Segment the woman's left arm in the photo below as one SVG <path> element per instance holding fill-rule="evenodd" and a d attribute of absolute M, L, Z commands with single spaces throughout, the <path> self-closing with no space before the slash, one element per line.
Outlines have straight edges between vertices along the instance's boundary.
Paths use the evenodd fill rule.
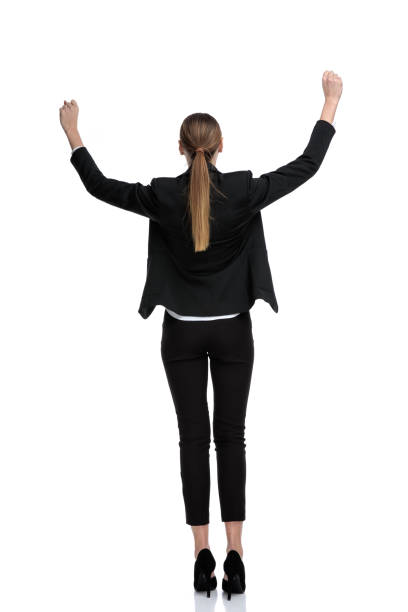
<path fill-rule="evenodd" d="M 96 198 L 115 206 L 136 213 L 158 222 L 159 204 L 153 189 L 154 178 L 149 185 L 143 185 L 139 182 L 131 183 L 105 177 L 96 164 L 80 137 L 77 125 L 79 108 L 75 100 L 71 100 L 71 103 L 64 101 L 64 106 L 60 108 L 60 120 L 72 149 L 76 150 L 72 152 L 70 160 L 77 171 L 87 191 Z"/>

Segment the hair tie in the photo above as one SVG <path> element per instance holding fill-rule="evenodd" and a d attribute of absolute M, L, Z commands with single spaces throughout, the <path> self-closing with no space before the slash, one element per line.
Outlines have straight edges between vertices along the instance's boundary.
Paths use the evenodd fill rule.
<path fill-rule="evenodd" d="M 195 152 L 201 151 L 204 152 L 204 149 L 201 147 L 199 147 L 195 149 Z"/>

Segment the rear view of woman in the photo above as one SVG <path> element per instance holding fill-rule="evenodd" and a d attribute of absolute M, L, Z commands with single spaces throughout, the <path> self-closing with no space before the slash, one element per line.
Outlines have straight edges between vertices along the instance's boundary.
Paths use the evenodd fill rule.
<path fill-rule="evenodd" d="M 209 546 L 210 456 L 211 429 L 207 398 L 208 375 L 210 371 L 214 392 L 212 428 L 217 460 L 217 477 L 221 519 L 225 523 L 227 542 L 222 588 L 229 593 L 243 593 L 246 587 L 242 540 L 242 529 L 246 514 L 245 492 L 246 478 L 245 419 L 254 360 L 254 344 L 250 311 L 256 299 L 264 299 L 276 313 L 278 309 L 267 253 L 260 210 L 307 182 L 320 167 L 335 132 L 333 121 L 342 90 L 342 79 L 331 71 L 325 71 L 321 80 L 325 99 L 320 117 L 314 124 L 308 143 L 302 154 L 287 164 L 255 178 L 249 170 L 222 173 L 216 165 L 218 154 L 224 148 L 221 128 L 215 118 L 205 113 L 195 113 L 185 118 L 180 128 L 179 151 L 187 160 L 187 170 L 178 176 L 153 178 L 149 185 L 121 181 L 103 176 L 80 137 L 77 124 L 79 108 L 75 100 L 65 101 L 60 109 L 60 121 L 72 148 L 71 161 L 88 192 L 98 199 L 150 219 L 146 280 L 138 312 L 146 320 L 157 305 L 165 306 L 162 327 L 161 355 L 176 413 L 179 432 L 180 470 L 186 522 L 192 529 L 195 547 L 194 588 L 209 593 L 218 586 L 214 571 L 216 563 Z"/>

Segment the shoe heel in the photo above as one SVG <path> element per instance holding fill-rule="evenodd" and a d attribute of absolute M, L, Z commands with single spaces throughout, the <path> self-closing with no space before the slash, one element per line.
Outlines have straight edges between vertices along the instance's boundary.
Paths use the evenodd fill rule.
<path fill-rule="evenodd" d="M 211 589 L 209 580 L 204 571 L 201 571 L 198 576 L 197 578 L 196 585 L 196 590 L 201 591 L 207 591 L 207 597 L 210 597 L 210 591 Z"/>
<path fill-rule="evenodd" d="M 238 572 L 231 577 L 230 576 L 227 582 L 227 588 L 228 600 L 231 600 L 231 594 L 233 593 L 238 594 L 242 594 L 244 591 L 242 587 L 241 580 Z"/>
<path fill-rule="evenodd" d="M 207 597 L 208 599 L 211 594 L 211 590 L 215 589 L 217 585 L 216 577 L 211 577 L 211 574 L 215 568 L 216 562 L 211 552 L 207 549 L 203 549 L 197 557 L 194 568 L 194 587 L 196 591 L 206 591 Z"/>
<path fill-rule="evenodd" d="M 223 590 L 227 592 L 228 597 L 228 601 L 231 600 L 231 593 L 243 594 L 246 588 L 245 581 L 245 568 L 241 558 L 236 551 L 230 551 L 224 563 L 224 570 L 228 579 L 223 579 L 222 586 Z"/>

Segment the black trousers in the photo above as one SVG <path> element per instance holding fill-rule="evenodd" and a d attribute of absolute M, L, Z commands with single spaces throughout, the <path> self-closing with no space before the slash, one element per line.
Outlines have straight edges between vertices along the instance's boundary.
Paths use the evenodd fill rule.
<path fill-rule="evenodd" d="M 246 448 L 245 435 L 245 419 L 254 359 L 254 346 L 251 317 L 248 310 L 232 318 L 201 321 L 184 321 L 175 318 L 165 310 L 162 326 L 161 355 L 174 404 L 178 421 L 180 456 L 180 470 L 187 525 L 201 525 L 209 523 L 210 483 L 210 459 L 209 454 L 211 438 L 210 420 L 207 400 L 208 366 L 209 361 L 214 395 L 213 432 L 217 462 L 218 489 L 222 521 L 240 521 L 245 519 Z"/>

